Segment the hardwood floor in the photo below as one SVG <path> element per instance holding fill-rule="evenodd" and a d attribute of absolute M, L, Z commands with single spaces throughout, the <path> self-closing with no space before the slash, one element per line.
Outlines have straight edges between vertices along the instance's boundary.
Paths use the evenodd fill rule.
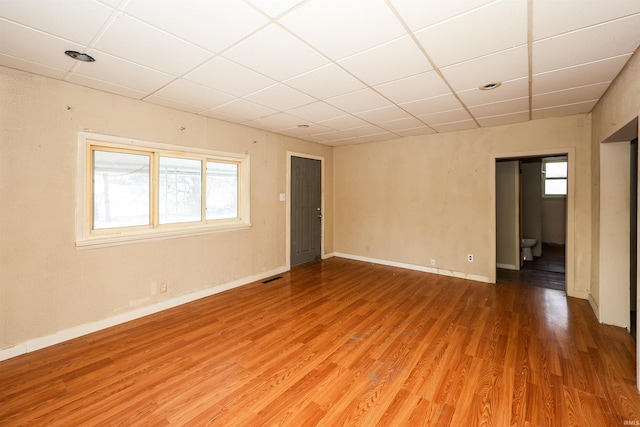
<path fill-rule="evenodd" d="M 556 247 L 543 244 L 541 257 L 534 257 L 534 260 L 524 262 L 524 266 L 518 271 L 503 269 L 497 269 L 497 279 L 499 283 L 504 282 L 534 286 L 543 287 L 565 291 L 566 287 L 565 247 Z"/>
<path fill-rule="evenodd" d="M 635 345 L 624 329 L 599 325 L 587 301 L 567 297 L 560 291 L 505 282 L 493 285 L 336 258 L 301 266 L 268 283 L 255 283 L 0 363 L 0 426 L 29 425 L 217 425 L 257 426 L 270 425 L 509 426 L 632 426 L 640 421 L 640 400 L 635 387 Z"/>

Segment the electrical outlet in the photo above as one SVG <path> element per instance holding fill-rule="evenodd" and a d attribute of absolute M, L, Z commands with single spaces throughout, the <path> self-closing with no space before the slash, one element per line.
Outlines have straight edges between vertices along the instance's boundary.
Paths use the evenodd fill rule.
<path fill-rule="evenodd" d="M 167 284 L 164 282 L 160 284 L 160 293 L 166 293 L 167 291 Z"/>
<path fill-rule="evenodd" d="M 474 260 L 474 255 L 472 254 L 468 254 L 467 257 L 468 262 L 473 262 Z"/>

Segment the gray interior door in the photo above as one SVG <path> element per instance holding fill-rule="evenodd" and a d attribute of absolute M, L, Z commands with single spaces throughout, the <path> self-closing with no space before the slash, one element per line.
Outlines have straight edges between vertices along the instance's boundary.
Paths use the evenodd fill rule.
<path fill-rule="evenodd" d="M 290 262 L 292 266 L 320 259 L 321 255 L 321 162 L 317 160 L 292 156 L 291 161 L 291 234 L 291 258 Z"/>

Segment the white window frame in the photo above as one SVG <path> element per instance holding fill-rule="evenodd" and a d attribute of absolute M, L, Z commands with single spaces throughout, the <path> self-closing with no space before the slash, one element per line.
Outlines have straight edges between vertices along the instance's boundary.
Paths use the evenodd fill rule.
<path fill-rule="evenodd" d="M 569 186 L 568 185 L 568 159 L 565 155 L 560 157 L 549 157 L 543 158 L 542 163 L 542 198 L 566 198 L 567 196 Z M 546 178 L 546 165 L 549 163 L 567 163 L 567 176 L 563 177 L 553 178 Z M 547 180 L 553 180 L 555 179 L 559 180 L 563 179 L 567 182 L 566 188 L 567 192 L 564 194 L 547 194 L 545 188 L 546 190 L 546 184 L 545 186 Z"/>
<path fill-rule="evenodd" d="M 250 158 L 248 154 L 231 153 L 166 144 L 152 142 L 86 132 L 78 132 L 76 191 L 76 247 L 81 248 L 110 246 L 162 239 L 249 228 L 251 224 L 250 219 Z M 139 151 L 153 153 L 157 157 L 181 157 L 206 161 L 217 161 L 238 164 L 238 214 L 237 218 L 208 220 L 205 214 L 199 222 L 167 224 L 158 224 L 156 206 L 157 200 L 150 201 L 151 209 L 151 226 L 125 227 L 93 230 L 92 211 L 93 207 L 92 186 L 92 150 L 100 147 L 124 152 Z M 156 172 L 152 172 L 150 186 L 156 186 Z"/>

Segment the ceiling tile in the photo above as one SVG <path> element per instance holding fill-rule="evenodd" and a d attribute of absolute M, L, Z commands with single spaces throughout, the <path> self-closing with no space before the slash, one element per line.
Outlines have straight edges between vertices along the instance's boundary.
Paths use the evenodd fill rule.
<path fill-rule="evenodd" d="M 68 82 L 106 92 L 123 96 L 135 99 L 142 99 L 149 93 L 114 84 L 109 81 L 104 81 L 77 74 L 73 74 L 68 78 Z"/>
<path fill-rule="evenodd" d="M 77 64 L 77 62 L 64 54 L 65 50 L 71 50 L 84 51 L 83 46 L 78 44 L 67 41 L 0 18 L 0 50 L 0 54 L 6 55 L 23 60 L 41 64 L 45 66 L 67 71 Z"/>
<path fill-rule="evenodd" d="M 418 118 L 429 126 L 434 127 L 434 125 L 446 123 L 457 122 L 463 121 L 472 119 L 467 111 L 463 109 L 458 109 L 456 110 L 445 111 L 419 116 Z"/>
<path fill-rule="evenodd" d="M 482 127 L 496 126 L 528 121 L 529 119 L 529 111 L 524 112 L 510 113 L 508 114 L 479 118 L 477 120 Z"/>
<path fill-rule="evenodd" d="M 523 0 L 511 0 L 494 2 L 452 19 L 416 32 L 416 36 L 434 62 L 439 67 L 443 67 L 519 46 L 527 43 L 527 2 Z"/>
<path fill-rule="evenodd" d="M 331 63 L 318 68 L 285 81 L 286 84 L 303 92 L 320 99 L 324 99 L 355 91 L 366 87 L 363 83 L 333 63 Z"/>
<path fill-rule="evenodd" d="M 303 93 L 282 84 L 276 84 L 274 85 L 245 97 L 248 100 L 279 111 L 284 111 L 314 102 L 315 99 Z"/>
<path fill-rule="evenodd" d="M 407 129 L 399 130 L 394 130 L 394 134 L 395 133 L 403 137 L 420 136 L 424 135 L 433 134 L 437 132 L 435 130 L 427 126 L 424 125 L 419 127 Z"/>
<path fill-rule="evenodd" d="M 620 19 L 566 34 L 546 39 L 533 43 L 533 73 L 535 74 L 573 66 L 626 54 L 633 53 L 640 43 L 640 14 Z"/>
<path fill-rule="evenodd" d="M 385 107 L 391 105 L 391 103 L 373 90 L 368 89 L 361 90 L 325 100 L 328 103 L 338 108 L 350 113 L 358 113 L 363 111 L 367 111 L 372 109 Z"/>
<path fill-rule="evenodd" d="M 538 119 L 552 117 L 558 117 L 570 115 L 589 113 L 595 105 L 597 101 L 594 100 L 581 103 L 551 107 L 547 108 L 535 109 L 532 112 L 532 119 Z"/>
<path fill-rule="evenodd" d="M 284 80 L 311 70 L 327 63 L 326 59 L 296 38 L 282 29 L 275 25 L 270 25 L 262 30 L 225 52 L 224 56 L 255 71 L 277 80 Z"/>
<path fill-rule="evenodd" d="M 380 121 L 379 126 L 389 131 L 396 132 L 404 130 L 420 128 L 426 128 L 425 124 L 419 120 L 413 117 L 407 117 L 395 120 L 387 121 Z"/>
<path fill-rule="evenodd" d="M 410 116 L 407 112 L 398 107 L 394 105 L 381 108 L 362 112 L 355 114 L 359 117 L 365 120 L 370 122 L 375 123 L 397 119 L 409 118 Z"/>
<path fill-rule="evenodd" d="M 212 111 L 225 114 L 230 116 L 242 118 L 246 120 L 254 120 L 272 115 L 279 111 L 259 105 L 243 99 L 238 99 L 207 111 Z"/>
<path fill-rule="evenodd" d="M 96 49 L 141 65 L 177 76 L 182 75 L 207 60 L 212 55 L 207 51 L 185 42 L 160 30 L 126 15 L 120 14 L 98 41 L 95 45 Z M 150 49 L 154 46 L 162 46 L 162 49 Z"/>
<path fill-rule="evenodd" d="M 308 122 L 313 122 L 315 123 L 340 117 L 345 114 L 343 111 L 336 108 L 323 102 L 315 102 L 310 104 L 292 109 L 287 111 L 287 113 L 305 120 Z"/>
<path fill-rule="evenodd" d="M 458 109 L 462 107 L 460 102 L 452 93 L 439 96 L 401 104 L 400 106 L 407 111 L 415 116 L 417 116 L 434 113 L 441 111 L 446 111 Z"/>
<path fill-rule="evenodd" d="M 377 86 L 374 89 L 382 94 L 392 101 L 399 104 L 433 97 L 449 93 L 450 89 L 434 70 L 424 73 L 398 80 Z"/>
<path fill-rule="evenodd" d="M 211 109 L 200 113 L 201 115 L 223 121 L 234 123 L 255 123 L 252 121 L 248 120 L 245 118 L 223 112 L 215 109 Z"/>
<path fill-rule="evenodd" d="M 556 106 L 559 105 L 574 104 L 599 99 L 609 86 L 609 82 L 602 83 L 579 87 L 553 92 L 533 96 L 532 101 L 532 108 L 537 109 Z"/>
<path fill-rule="evenodd" d="M 364 137 L 373 135 L 386 134 L 390 133 L 386 130 L 372 124 L 366 124 L 366 125 L 348 129 L 344 131 L 351 135 L 355 136 Z"/>
<path fill-rule="evenodd" d="M 303 138 L 318 134 L 333 132 L 333 130 L 319 125 L 315 125 L 307 127 L 301 126 L 295 126 L 284 129 L 279 130 L 281 133 L 299 138 Z"/>
<path fill-rule="evenodd" d="M 175 77 L 165 73 L 150 69 L 98 51 L 91 50 L 87 53 L 96 58 L 96 62 L 87 63 L 83 62 L 79 63 L 73 74 L 91 78 L 143 92 L 147 94 L 152 93 L 175 79 Z"/>
<path fill-rule="evenodd" d="M 532 82 L 532 90 L 534 95 L 549 92 L 580 86 L 602 82 L 612 81 L 622 68 L 629 58 L 630 54 L 615 57 L 571 67 L 533 75 Z"/>
<path fill-rule="evenodd" d="M 259 126 L 264 126 L 269 129 L 274 130 L 286 129 L 295 127 L 299 124 L 306 124 L 306 122 L 302 121 L 298 118 L 286 113 L 278 113 L 265 117 L 259 118 L 253 121 L 255 125 Z"/>
<path fill-rule="evenodd" d="M 349 115 L 345 115 L 332 119 L 324 120 L 319 123 L 323 125 L 333 129 L 339 129 L 347 131 L 349 129 L 364 126 L 368 124 L 367 122 L 355 116 Z"/>
<path fill-rule="evenodd" d="M 528 50 L 526 44 L 516 48 L 510 49 L 440 69 L 446 79 L 456 92 L 458 92 L 469 89 L 474 89 L 489 83 L 496 82 L 503 82 L 528 76 Z"/>
<path fill-rule="evenodd" d="M 203 109 L 193 105 L 166 98 L 156 95 L 152 95 L 144 98 L 144 101 L 154 104 L 176 109 L 182 111 L 190 112 L 197 114 L 203 111 Z"/>
<path fill-rule="evenodd" d="M 441 133 L 459 131 L 474 129 L 478 127 L 473 120 L 465 120 L 465 121 L 446 123 L 431 126 L 437 131 Z"/>
<path fill-rule="evenodd" d="M 53 78 L 60 80 L 66 76 L 67 70 L 58 69 L 37 63 L 24 60 L 6 55 L 0 53 L 0 66 L 22 70 L 31 73 Z"/>
<path fill-rule="evenodd" d="M 337 60 L 353 54 L 376 46 L 404 35 L 405 31 L 383 0 L 311 0 L 280 20 L 282 24 L 300 36 L 300 37 L 333 60 Z"/>
<path fill-rule="evenodd" d="M 302 0 L 280 0 L 276 1 L 270 0 L 246 0 L 250 3 L 271 17 L 274 18 L 282 14 L 293 7 L 302 2 Z"/>
<path fill-rule="evenodd" d="M 476 0 L 454 1 L 434 1 L 398 0 L 390 0 L 390 2 L 408 26 L 414 31 L 416 31 L 473 10 L 477 8 L 492 2 L 496 0 Z"/>
<path fill-rule="evenodd" d="M 432 69 L 431 65 L 421 51 L 410 37 L 406 36 L 341 60 L 339 64 L 361 80 L 371 86 L 426 72 Z M 383 66 L 372 66 L 372 64 L 386 64 Z"/>
<path fill-rule="evenodd" d="M 533 37 L 534 41 L 583 28 L 625 16 L 640 13 L 640 2 L 636 0 L 626 0 L 604 1 L 565 0 L 561 1 L 553 0 L 535 0 L 533 4 L 532 16 L 533 24 Z"/>
<path fill-rule="evenodd" d="M 219 56 L 212 59 L 185 76 L 186 79 L 203 85 L 235 96 L 242 97 L 270 86 L 276 83 L 274 80 L 260 74 L 243 66 L 237 64 L 225 58 Z"/>
<path fill-rule="evenodd" d="M 0 13 L 4 18 L 39 30 L 58 37 L 87 46 L 95 37 L 111 15 L 113 9 L 96 1 L 89 0 L 81 1 L 20 0 L 1 0 Z"/>
<path fill-rule="evenodd" d="M 214 108 L 231 101 L 236 98 L 229 95 L 203 86 L 186 80 L 181 79 L 173 82 L 155 93 L 155 95 L 189 105 L 197 108 L 198 111 L 203 111 L 209 109 Z"/>
<path fill-rule="evenodd" d="M 469 107 L 469 110 L 474 117 L 478 118 L 502 115 L 514 112 L 526 112 L 528 115 L 529 107 L 529 97 L 523 97 L 515 99 L 476 106 Z"/>
<path fill-rule="evenodd" d="M 247 36 L 269 22 L 267 18 L 250 6 L 243 2 L 223 0 L 183 0 L 179 1 L 171 0 L 130 0 L 126 5 L 124 11 L 150 24 L 160 28 L 176 36 L 214 52 L 220 52 Z"/>
<path fill-rule="evenodd" d="M 527 77 L 524 78 L 503 82 L 501 86 L 492 90 L 481 90 L 477 87 L 463 91 L 457 92 L 457 94 L 465 105 L 470 106 L 482 105 L 524 97 L 528 97 L 529 91 L 529 81 Z"/>

